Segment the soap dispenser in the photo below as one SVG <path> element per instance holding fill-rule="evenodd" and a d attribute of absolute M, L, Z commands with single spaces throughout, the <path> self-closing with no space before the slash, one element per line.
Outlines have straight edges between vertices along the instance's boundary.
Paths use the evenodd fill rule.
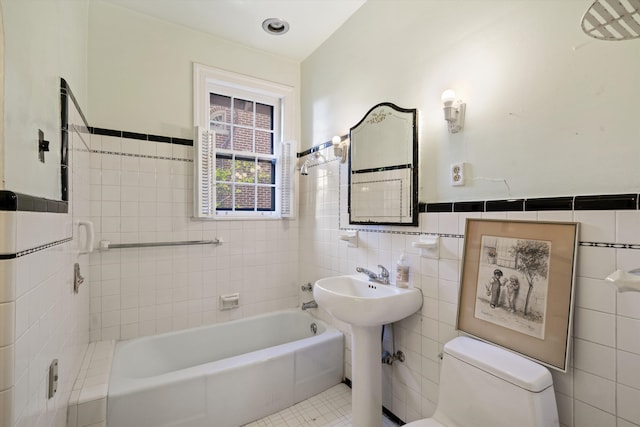
<path fill-rule="evenodd" d="M 407 288 L 409 280 L 409 266 L 406 260 L 406 255 L 403 251 L 400 257 L 397 262 L 396 269 L 396 286 L 400 288 Z"/>

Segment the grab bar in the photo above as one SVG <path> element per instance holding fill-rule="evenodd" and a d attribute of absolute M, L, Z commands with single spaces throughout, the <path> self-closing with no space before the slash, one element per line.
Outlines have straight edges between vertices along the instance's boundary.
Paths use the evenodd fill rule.
<path fill-rule="evenodd" d="M 174 242 L 161 242 L 139 243 L 124 243 L 118 244 L 112 243 L 107 240 L 101 240 L 99 246 L 100 250 L 104 250 L 124 248 L 145 248 L 150 247 L 169 246 L 192 245 L 206 245 L 210 244 L 215 245 L 220 245 L 223 243 L 221 239 L 217 238 L 213 240 L 178 241 Z"/>

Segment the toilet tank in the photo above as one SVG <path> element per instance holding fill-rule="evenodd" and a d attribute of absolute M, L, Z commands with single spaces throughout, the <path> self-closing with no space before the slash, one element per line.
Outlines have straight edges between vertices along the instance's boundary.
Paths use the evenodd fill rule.
<path fill-rule="evenodd" d="M 438 405 L 433 418 L 444 425 L 454 427 L 550 427 L 559 425 L 556 403 L 551 374 L 548 369 L 528 359 L 493 345 L 467 337 L 458 337 L 445 344 L 440 381 Z"/>

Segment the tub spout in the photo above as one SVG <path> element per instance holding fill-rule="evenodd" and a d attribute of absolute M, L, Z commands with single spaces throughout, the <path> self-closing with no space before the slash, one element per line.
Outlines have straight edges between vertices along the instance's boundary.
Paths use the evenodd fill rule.
<path fill-rule="evenodd" d="M 302 310 L 305 310 L 311 308 L 317 308 L 318 306 L 315 300 L 311 300 L 311 301 L 303 303 L 302 306 Z"/>

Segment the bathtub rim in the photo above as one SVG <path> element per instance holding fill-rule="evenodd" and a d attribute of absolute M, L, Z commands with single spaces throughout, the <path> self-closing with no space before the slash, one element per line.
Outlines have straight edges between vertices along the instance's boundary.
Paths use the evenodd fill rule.
<path fill-rule="evenodd" d="M 238 369 L 244 366 L 260 363 L 312 345 L 323 343 L 337 338 L 344 339 L 344 334 L 333 326 L 307 312 L 302 312 L 295 309 L 285 309 L 218 323 L 125 340 L 117 341 L 115 347 L 112 366 L 108 386 L 108 397 L 124 396 L 161 386 L 205 377 L 222 371 Z M 178 335 L 187 331 L 194 331 L 227 325 L 242 322 L 248 322 L 267 317 L 275 316 L 282 313 L 293 313 L 307 317 L 324 328 L 323 332 L 316 335 L 234 356 L 156 375 L 147 377 L 130 377 L 121 375 L 121 361 L 119 355 L 119 351 L 126 346 L 163 337 Z"/>

